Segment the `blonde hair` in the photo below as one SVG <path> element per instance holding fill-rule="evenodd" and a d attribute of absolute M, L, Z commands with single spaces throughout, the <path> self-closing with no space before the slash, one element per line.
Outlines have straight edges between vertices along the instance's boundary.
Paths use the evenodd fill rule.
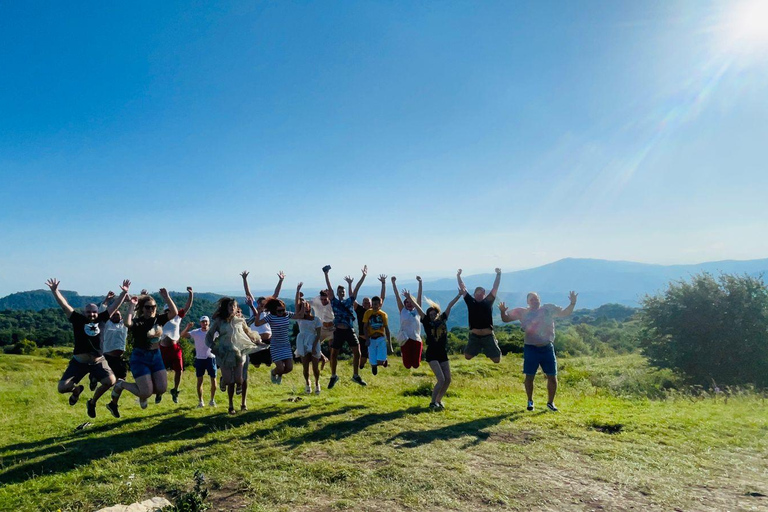
<path fill-rule="evenodd" d="M 428 310 L 431 309 L 435 309 L 438 315 L 441 313 L 441 309 L 440 304 L 432 300 L 431 300 L 425 296 L 423 299 L 429 306 Z"/>

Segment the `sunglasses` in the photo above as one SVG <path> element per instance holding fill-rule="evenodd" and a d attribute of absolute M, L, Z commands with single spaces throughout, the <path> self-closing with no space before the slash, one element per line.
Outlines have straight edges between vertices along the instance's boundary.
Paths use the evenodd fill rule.
<path fill-rule="evenodd" d="M 157 306 L 155 305 L 146 305 L 145 304 L 144 309 L 152 310 L 157 308 Z"/>

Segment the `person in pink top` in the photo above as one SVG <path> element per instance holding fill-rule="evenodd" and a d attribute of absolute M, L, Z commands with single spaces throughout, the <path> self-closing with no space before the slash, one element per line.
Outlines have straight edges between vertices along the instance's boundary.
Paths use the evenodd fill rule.
<path fill-rule="evenodd" d="M 547 408 L 554 412 L 559 411 L 554 404 L 554 400 L 558 385 L 557 376 L 557 362 L 554 349 L 555 329 L 554 318 L 569 316 L 573 312 L 577 299 L 577 294 L 573 290 L 569 294 L 570 305 L 564 309 L 553 304 L 542 304 L 537 293 L 532 292 L 527 295 L 528 308 L 516 308 L 510 311 L 503 302 L 499 304 L 502 322 L 520 321 L 524 334 L 524 360 L 523 371 L 525 375 L 525 388 L 528 399 L 527 410 L 534 411 L 533 393 L 535 376 L 540 365 L 547 378 L 548 399 Z"/>

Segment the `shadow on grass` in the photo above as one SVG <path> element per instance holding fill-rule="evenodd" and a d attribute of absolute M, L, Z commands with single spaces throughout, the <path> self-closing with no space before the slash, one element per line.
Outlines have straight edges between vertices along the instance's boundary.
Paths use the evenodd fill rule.
<path fill-rule="evenodd" d="M 454 424 L 431 430 L 415 431 L 403 431 L 393 436 L 382 443 L 399 443 L 397 447 L 414 448 L 440 440 L 445 441 L 467 437 L 474 438 L 461 448 L 465 448 L 476 445 L 488 439 L 491 434 L 483 430 L 496 425 L 507 419 L 514 421 L 523 415 L 522 411 L 477 419 L 461 423 Z"/>
<path fill-rule="evenodd" d="M 62 473 L 98 460 L 153 444 L 177 441 L 195 441 L 212 432 L 235 428 L 247 423 L 263 421 L 279 414 L 293 414 L 310 406 L 305 405 L 286 410 L 275 406 L 231 416 L 224 412 L 206 417 L 190 417 L 178 411 L 171 411 L 154 415 L 128 419 L 63 437 L 53 437 L 33 443 L 22 443 L 4 448 L 4 451 L 26 450 L 22 453 L 2 457 L 2 467 L 10 469 L 0 472 L 0 484 L 16 483 L 37 476 Z M 153 424 L 139 431 L 134 430 L 115 433 L 110 432 L 125 425 L 154 420 Z"/>

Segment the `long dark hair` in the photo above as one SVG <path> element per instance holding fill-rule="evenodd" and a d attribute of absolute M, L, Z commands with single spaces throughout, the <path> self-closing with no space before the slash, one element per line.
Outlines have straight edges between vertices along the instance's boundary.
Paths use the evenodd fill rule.
<path fill-rule="evenodd" d="M 285 310 L 285 303 L 281 300 L 274 297 L 268 297 L 264 304 L 264 308 L 268 310 L 271 315 L 276 315 L 277 309 L 281 307 Z"/>
<path fill-rule="evenodd" d="M 229 312 L 229 308 L 232 303 L 236 303 L 236 299 L 229 297 L 223 297 L 217 301 L 216 305 L 216 309 L 212 316 L 213 320 L 227 320 L 230 316 Z"/>

